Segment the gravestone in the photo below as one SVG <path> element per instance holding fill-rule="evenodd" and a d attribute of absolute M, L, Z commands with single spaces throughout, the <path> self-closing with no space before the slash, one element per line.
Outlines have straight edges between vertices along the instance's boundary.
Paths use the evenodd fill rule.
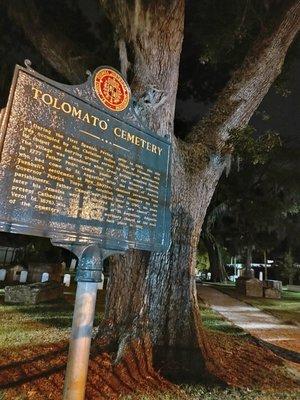
<path fill-rule="evenodd" d="M 41 283 L 28 284 L 15 286 L 5 286 L 5 297 L 4 299 L 6 303 L 15 303 L 36 304 L 47 301 L 59 299 L 63 296 L 63 292 L 62 285 L 54 282 L 45 282 Z"/>
<path fill-rule="evenodd" d="M 248 279 L 245 277 L 239 277 L 236 282 L 236 290 L 241 294 L 248 297 L 263 297 L 263 283 L 257 279 L 255 278 Z"/>
<path fill-rule="evenodd" d="M 63 284 L 67 287 L 69 287 L 71 282 L 71 275 L 69 274 L 65 274 L 63 280 Z"/>
<path fill-rule="evenodd" d="M 4 281 L 6 277 L 7 272 L 6 269 L 0 269 L 0 281 Z"/>
<path fill-rule="evenodd" d="M 42 276 L 43 273 L 47 272 L 49 275 L 49 280 L 54 281 L 60 283 L 62 278 L 63 273 L 62 270 L 62 265 L 59 263 L 50 263 L 44 262 L 42 263 L 29 263 L 28 268 L 28 282 L 32 283 L 41 282 Z"/>
<path fill-rule="evenodd" d="M 74 271 L 76 267 L 77 259 L 72 259 L 71 263 L 69 268 L 70 272 Z"/>
<path fill-rule="evenodd" d="M 45 272 L 42 274 L 41 281 L 41 282 L 45 282 L 49 281 L 49 273 Z"/>
<path fill-rule="evenodd" d="M 267 298 L 276 299 L 280 299 L 281 297 L 282 287 L 282 283 L 281 281 L 273 280 L 267 280 L 265 281 L 264 282 L 264 297 Z"/>
<path fill-rule="evenodd" d="M 98 283 L 98 290 L 103 290 L 104 288 L 104 280 L 105 278 L 103 273 L 102 272 L 101 278 L 101 282 Z"/>
<path fill-rule="evenodd" d="M 20 283 L 26 283 L 28 274 L 28 271 L 24 270 L 22 272 L 21 270 L 20 277 Z"/>
<path fill-rule="evenodd" d="M 276 280 L 265 280 L 264 283 L 264 287 L 269 288 L 275 289 L 279 291 L 282 291 L 282 281 Z"/>
<path fill-rule="evenodd" d="M 18 282 L 20 278 L 21 271 L 25 270 L 24 269 L 23 266 L 19 265 L 15 265 L 7 269 L 7 276 L 6 278 L 7 282 L 13 283 L 14 282 Z"/>

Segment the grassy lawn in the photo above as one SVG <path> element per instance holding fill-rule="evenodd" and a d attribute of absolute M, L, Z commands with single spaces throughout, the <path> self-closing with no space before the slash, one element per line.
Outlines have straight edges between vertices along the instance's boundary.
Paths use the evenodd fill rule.
<path fill-rule="evenodd" d="M 221 315 L 203 304 L 200 305 L 201 311 L 201 316 L 204 327 L 211 331 L 216 332 L 221 332 L 233 336 L 248 337 L 249 335 L 244 331 L 240 328 L 232 324 L 228 321 L 224 319 Z"/>
<path fill-rule="evenodd" d="M 4 289 L 0 289 L 0 349 L 7 349 L 29 345 L 40 345 L 60 342 L 69 339 L 71 324 L 72 326 L 72 319 L 74 295 L 74 291 L 69 290 L 63 299 L 53 302 L 43 303 L 36 305 L 13 305 L 4 303 Z M 95 318 L 95 325 L 99 322 L 103 314 L 104 304 L 103 294 L 100 294 L 97 302 L 97 310 Z"/>
<path fill-rule="evenodd" d="M 196 385 L 192 386 L 184 386 L 183 388 L 190 400 L 298 400 L 300 392 L 293 392 L 289 393 L 285 392 L 279 393 L 268 393 L 260 391 L 254 390 L 225 389 L 223 388 L 212 388 L 206 387 L 202 385 Z M 135 396 L 126 396 L 121 400 L 175 400 L 173 395 L 164 394 L 160 395 L 159 394 L 154 397 L 144 396 L 142 395 L 137 397 Z"/>
<path fill-rule="evenodd" d="M 0 352 L 3 356 L 6 352 L 11 354 L 16 353 L 16 361 L 20 355 L 18 349 L 27 347 L 29 351 L 33 352 L 43 346 L 48 346 L 60 342 L 66 342 L 69 337 L 72 318 L 74 295 L 74 288 L 68 290 L 64 300 L 36 305 L 9 305 L 4 303 L 4 292 L 0 289 Z M 284 400 L 295 400 L 299 398 L 299 392 L 276 393 L 246 389 L 223 388 L 219 385 L 203 384 L 181 386 L 186 394 L 188 399 L 195 400 Z M 248 335 L 242 330 L 234 326 L 208 307 L 201 305 L 201 313 L 204 326 L 210 332 L 222 335 L 226 340 L 232 338 L 240 342 L 248 341 Z M 141 395 L 123 397 L 123 400 L 175 400 L 174 395 L 158 394 L 152 397 Z M 35 399 L 26 393 L 21 392 L 12 398 L 6 390 L 0 390 L 0 400 L 24 400 Z M 95 325 L 101 320 L 103 314 L 105 293 L 101 291 L 98 297 L 96 318 Z"/>
<path fill-rule="evenodd" d="M 252 298 L 243 296 L 236 292 L 234 284 L 212 284 L 215 288 L 233 297 L 246 302 L 258 308 L 275 316 L 281 320 L 287 323 L 295 323 L 300 324 L 300 293 L 286 290 L 283 290 L 281 299 Z"/>

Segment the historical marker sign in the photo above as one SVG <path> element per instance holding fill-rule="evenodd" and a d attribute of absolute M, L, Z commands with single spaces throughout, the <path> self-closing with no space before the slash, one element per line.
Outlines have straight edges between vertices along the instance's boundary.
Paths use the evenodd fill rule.
<path fill-rule="evenodd" d="M 85 84 L 77 86 L 63 85 L 48 79 L 30 69 L 17 66 L 15 72 L 7 107 L 1 122 L 0 203 L 0 230 L 10 232 L 48 237 L 71 242 L 96 242 L 105 248 L 122 249 L 133 248 L 162 251 L 169 245 L 169 182 L 170 144 L 167 139 L 151 133 L 144 128 L 134 113 L 128 85 L 116 71 L 107 67 L 97 69 Z"/>

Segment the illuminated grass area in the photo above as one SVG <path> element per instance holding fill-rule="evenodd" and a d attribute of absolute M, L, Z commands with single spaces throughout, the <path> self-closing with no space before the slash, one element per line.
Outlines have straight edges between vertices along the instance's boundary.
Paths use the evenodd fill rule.
<path fill-rule="evenodd" d="M 187 395 L 189 400 L 259 400 L 298 400 L 299 398 L 300 391 L 295 392 L 291 393 L 284 392 L 280 393 L 268 393 L 260 391 L 255 390 L 225 389 L 220 387 L 212 388 L 206 387 L 202 385 L 191 385 L 189 386 L 184 386 L 183 388 Z M 179 397 L 176 397 L 172 394 L 159 394 L 159 393 L 152 396 L 127 396 L 122 398 L 122 400 L 183 400 Z"/>
<path fill-rule="evenodd" d="M 64 299 L 53 302 L 43 303 L 36 305 L 4 304 L 4 289 L 0 289 L 0 350 L 14 348 L 17 346 L 36 345 L 48 344 L 68 340 L 72 323 L 72 319 L 74 295 L 71 291 Z M 97 303 L 97 310 L 95 324 L 101 319 L 104 306 L 103 294 L 100 294 Z"/>

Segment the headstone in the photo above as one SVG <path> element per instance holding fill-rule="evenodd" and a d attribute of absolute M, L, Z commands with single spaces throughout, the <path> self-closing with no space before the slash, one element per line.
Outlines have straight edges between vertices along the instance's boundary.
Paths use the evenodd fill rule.
<path fill-rule="evenodd" d="M 65 274 L 63 280 L 63 284 L 67 287 L 69 287 L 71 282 L 71 275 L 69 274 Z"/>
<path fill-rule="evenodd" d="M 262 281 L 263 281 L 263 273 L 261 270 L 259 273 L 259 280 Z"/>
<path fill-rule="evenodd" d="M 281 297 L 281 291 L 277 290 L 278 289 L 269 288 L 265 288 L 264 291 L 264 296 L 265 298 L 276 299 L 280 299 Z"/>
<path fill-rule="evenodd" d="M 4 299 L 6 303 L 14 303 L 37 304 L 43 302 L 57 299 L 63 297 L 63 290 L 62 285 L 55 282 L 46 282 L 42 283 L 38 283 L 13 286 L 5 286 L 5 297 Z"/>
<path fill-rule="evenodd" d="M 28 266 L 28 282 L 33 283 L 41 282 L 42 274 L 47 272 L 49 275 L 49 280 L 59 283 L 61 282 L 63 274 L 62 269 L 62 264 L 60 263 L 50 263 L 44 262 L 42 263 L 29 263 Z"/>
<path fill-rule="evenodd" d="M 265 281 L 264 282 L 264 297 L 266 298 L 277 299 L 281 299 L 282 283 L 281 281 L 273 280 L 267 280 Z"/>
<path fill-rule="evenodd" d="M 72 259 L 69 270 L 70 270 L 70 272 L 75 270 L 77 261 L 77 259 Z"/>
<path fill-rule="evenodd" d="M 24 269 L 23 266 L 19 265 L 15 265 L 7 269 L 7 273 L 6 280 L 8 282 L 18 282 L 20 278 L 20 274 L 23 269 Z"/>
<path fill-rule="evenodd" d="M 98 290 L 103 290 L 104 286 L 104 280 L 105 278 L 103 273 L 102 272 L 101 278 L 101 282 L 98 283 Z"/>
<path fill-rule="evenodd" d="M 275 289 L 281 291 L 282 291 L 282 281 L 276 280 L 265 280 L 264 283 L 264 287 L 269 288 Z"/>
<path fill-rule="evenodd" d="M 42 283 L 45 282 L 49 281 L 49 273 L 45 272 L 42 274 L 41 281 Z"/>
<path fill-rule="evenodd" d="M 21 270 L 20 277 L 20 283 L 26 283 L 28 274 L 28 271 L 24 270 L 22 272 Z"/>
<path fill-rule="evenodd" d="M 236 282 L 236 288 L 239 293 L 245 296 L 250 297 L 263 297 L 263 283 L 257 279 L 255 278 L 248 279 L 245 277 L 239 277 Z"/>
<path fill-rule="evenodd" d="M 6 273 L 7 273 L 6 269 L 0 269 L 0 281 L 4 281 L 6 277 Z"/>

